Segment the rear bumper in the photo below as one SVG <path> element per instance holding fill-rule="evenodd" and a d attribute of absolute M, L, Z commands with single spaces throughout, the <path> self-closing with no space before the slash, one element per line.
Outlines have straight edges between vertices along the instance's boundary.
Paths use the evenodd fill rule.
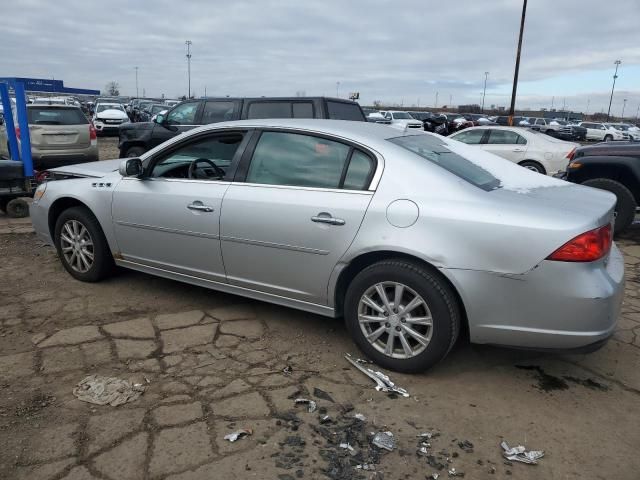
<path fill-rule="evenodd" d="M 587 263 L 576 263 L 544 261 L 525 275 L 502 275 L 488 272 L 453 270 L 446 271 L 462 296 L 469 324 L 470 338 L 473 343 L 492 344 L 521 348 L 562 350 L 588 348 L 606 341 L 613 333 L 616 327 L 624 292 L 624 261 L 621 253 L 614 244 L 606 264 L 604 260 Z"/>
<path fill-rule="evenodd" d="M 45 150 L 36 148 L 32 148 L 32 156 L 34 168 L 38 170 L 50 169 L 62 166 L 98 161 L 99 157 L 97 144 L 82 149 L 54 150 Z"/>

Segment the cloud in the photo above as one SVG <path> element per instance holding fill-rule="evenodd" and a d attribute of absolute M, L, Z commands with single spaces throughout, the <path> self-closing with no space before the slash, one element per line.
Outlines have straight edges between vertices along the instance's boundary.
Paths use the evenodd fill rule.
<path fill-rule="evenodd" d="M 113 0 L 98 7 L 95 2 L 30 0 L 3 5 L 3 17 L 10 19 L 0 44 L 0 76 L 27 76 L 63 79 L 68 86 L 102 89 L 109 80 L 119 81 L 124 94 L 135 95 L 135 66 L 139 66 L 139 86 L 150 96 L 186 94 L 187 86 L 185 40 L 193 40 L 192 87 L 196 94 L 221 95 L 293 95 L 301 89 L 309 95 L 335 95 L 337 81 L 342 97 L 350 91 L 360 91 L 363 104 L 378 99 L 389 102 L 432 104 L 438 91 L 441 105 L 452 96 L 454 103 L 479 102 L 485 71 L 490 71 L 488 103 L 508 104 L 522 3 L 516 0 L 459 0 L 455 2 L 367 0 L 338 1 L 248 0 L 137 1 Z M 586 2 L 582 0 L 537 0 L 529 2 L 519 80 L 525 85 L 561 76 L 612 69 L 612 61 L 621 57 L 624 67 L 640 65 L 640 50 L 637 46 L 637 20 L 640 16 L 640 1 Z M 588 94 L 593 108 L 599 110 L 607 102 L 611 74 L 594 85 L 575 85 L 575 104 L 584 104 Z M 553 85 L 545 85 L 542 91 L 518 96 L 518 105 L 545 101 L 557 93 Z M 630 78 L 625 85 L 621 76 L 621 88 L 627 88 L 630 99 L 638 100 L 640 95 Z"/>

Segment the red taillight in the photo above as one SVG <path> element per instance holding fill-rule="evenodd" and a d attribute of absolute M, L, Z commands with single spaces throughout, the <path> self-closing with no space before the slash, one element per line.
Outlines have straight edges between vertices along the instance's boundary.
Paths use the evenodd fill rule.
<path fill-rule="evenodd" d="M 571 151 L 570 150 L 566 156 L 566 158 L 570 161 L 572 161 L 574 157 L 576 152 L 576 148 L 574 147 Z"/>
<path fill-rule="evenodd" d="M 97 132 L 92 122 L 91 124 L 90 122 L 89 126 L 90 140 L 97 140 Z"/>
<path fill-rule="evenodd" d="M 612 233 L 611 224 L 606 225 L 584 233 L 574 238 L 552 253 L 547 259 L 549 260 L 571 262 L 589 262 L 597 260 L 605 256 L 610 250 L 612 243 Z"/>
<path fill-rule="evenodd" d="M 47 180 L 51 175 L 50 171 L 44 170 L 46 171 L 39 171 L 35 172 L 35 178 L 37 183 L 41 183 Z"/>
<path fill-rule="evenodd" d="M 19 127 L 15 127 L 15 133 L 18 140 L 20 140 L 20 136 L 21 136 L 20 132 L 20 128 Z"/>

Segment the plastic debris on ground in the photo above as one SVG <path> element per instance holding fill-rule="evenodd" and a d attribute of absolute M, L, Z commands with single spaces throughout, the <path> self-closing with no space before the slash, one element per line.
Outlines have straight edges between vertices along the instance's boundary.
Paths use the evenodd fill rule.
<path fill-rule="evenodd" d="M 283 374 L 288 376 L 289 374 L 290 376 L 293 370 L 291 366 L 292 365 L 287 365 L 282 371 Z"/>
<path fill-rule="evenodd" d="M 314 401 L 309 399 L 303 398 L 297 398 L 294 400 L 295 404 L 305 404 L 307 405 L 307 409 L 309 413 L 313 413 L 316 409 L 318 404 Z"/>
<path fill-rule="evenodd" d="M 530 464 L 534 465 L 538 463 L 537 460 L 543 457 L 545 453 L 544 451 L 539 451 L 533 450 L 527 451 L 525 447 L 521 445 L 511 448 L 508 445 L 504 440 L 500 445 L 504 451 L 503 456 L 508 460 L 513 461 L 517 461 L 523 463 Z"/>
<path fill-rule="evenodd" d="M 379 432 L 375 434 L 372 440 L 372 444 L 378 447 L 389 451 L 393 451 L 395 447 L 396 442 L 392 432 L 388 431 L 383 432 Z"/>
<path fill-rule="evenodd" d="M 73 395 L 82 401 L 99 405 L 107 405 L 116 406 L 137 400 L 144 392 L 146 387 L 139 383 L 135 383 L 114 377 L 106 377 L 98 375 L 89 375 L 79 382 L 73 390 Z"/>
<path fill-rule="evenodd" d="M 448 472 L 449 476 L 454 477 L 463 477 L 466 475 L 462 472 L 456 471 L 456 469 L 455 468 L 451 468 Z"/>
<path fill-rule="evenodd" d="M 436 480 L 438 479 L 440 475 L 437 473 L 433 473 L 428 477 L 426 478 L 431 478 L 432 480 Z"/>
<path fill-rule="evenodd" d="M 234 442 L 239 439 L 243 437 L 252 435 L 253 432 L 252 429 L 241 429 L 236 431 L 235 431 L 228 434 L 224 436 L 224 440 L 227 440 L 231 442 Z"/>
<path fill-rule="evenodd" d="M 359 370 L 373 380 L 376 384 L 375 390 L 385 392 L 396 393 L 404 397 L 408 397 L 410 396 L 406 389 L 397 386 L 391 381 L 389 377 L 381 372 L 373 370 L 363 365 L 366 361 L 359 359 L 355 360 L 347 353 L 344 358 Z"/>
<path fill-rule="evenodd" d="M 335 403 L 334 399 L 326 392 L 318 388 L 314 388 L 313 395 L 317 398 L 322 399 L 328 401 L 332 403 Z"/>
<path fill-rule="evenodd" d="M 467 440 L 463 440 L 463 441 L 458 442 L 458 447 L 467 453 L 473 453 L 474 449 L 474 444 Z"/>
<path fill-rule="evenodd" d="M 364 414 L 356 413 L 354 416 L 354 418 L 359 419 L 357 420 L 363 421 L 363 422 L 367 420 L 366 416 L 362 415 Z"/>
<path fill-rule="evenodd" d="M 328 415 L 321 415 L 319 419 L 320 424 L 326 424 L 331 422 L 332 420 L 330 416 Z"/>

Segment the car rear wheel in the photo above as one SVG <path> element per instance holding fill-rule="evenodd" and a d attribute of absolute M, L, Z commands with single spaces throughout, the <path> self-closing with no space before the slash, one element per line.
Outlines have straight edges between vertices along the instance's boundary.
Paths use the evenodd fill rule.
<path fill-rule="evenodd" d="M 637 205 L 632 192 L 624 185 L 614 180 L 606 178 L 596 178 L 584 182 L 583 185 L 606 190 L 616 195 L 617 200 L 615 210 L 617 214 L 614 227 L 614 233 L 618 234 L 622 232 L 630 226 L 634 219 Z"/>
<path fill-rule="evenodd" d="M 537 173 L 546 174 L 546 171 L 544 167 L 539 163 L 535 161 L 529 160 L 525 161 L 523 161 L 519 163 L 519 165 L 530 170 L 537 172 Z"/>
<path fill-rule="evenodd" d="M 378 365 L 393 370 L 404 372 L 417 372 L 426 370 L 444 358 L 453 346 L 458 336 L 460 325 L 460 309 L 455 295 L 448 284 L 437 274 L 423 267 L 401 259 L 378 262 L 362 270 L 349 285 L 345 300 L 345 320 L 352 337 L 361 350 Z"/>
<path fill-rule="evenodd" d="M 136 158 L 140 156 L 145 153 L 145 149 L 143 147 L 137 146 L 133 146 L 135 147 L 130 147 L 125 153 L 124 157 L 127 158 Z"/>
<path fill-rule="evenodd" d="M 108 244 L 97 219 L 89 210 L 83 207 L 73 207 L 64 211 L 56 221 L 54 237 L 55 246 L 62 263 L 66 270 L 76 279 L 87 282 L 97 282 L 108 276 L 112 272 L 114 265 L 113 259 Z"/>
<path fill-rule="evenodd" d="M 612 141 L 613 140 L 613 136 L 611 135 L 605 135 L 604 140 L 606 142 Z"/>

